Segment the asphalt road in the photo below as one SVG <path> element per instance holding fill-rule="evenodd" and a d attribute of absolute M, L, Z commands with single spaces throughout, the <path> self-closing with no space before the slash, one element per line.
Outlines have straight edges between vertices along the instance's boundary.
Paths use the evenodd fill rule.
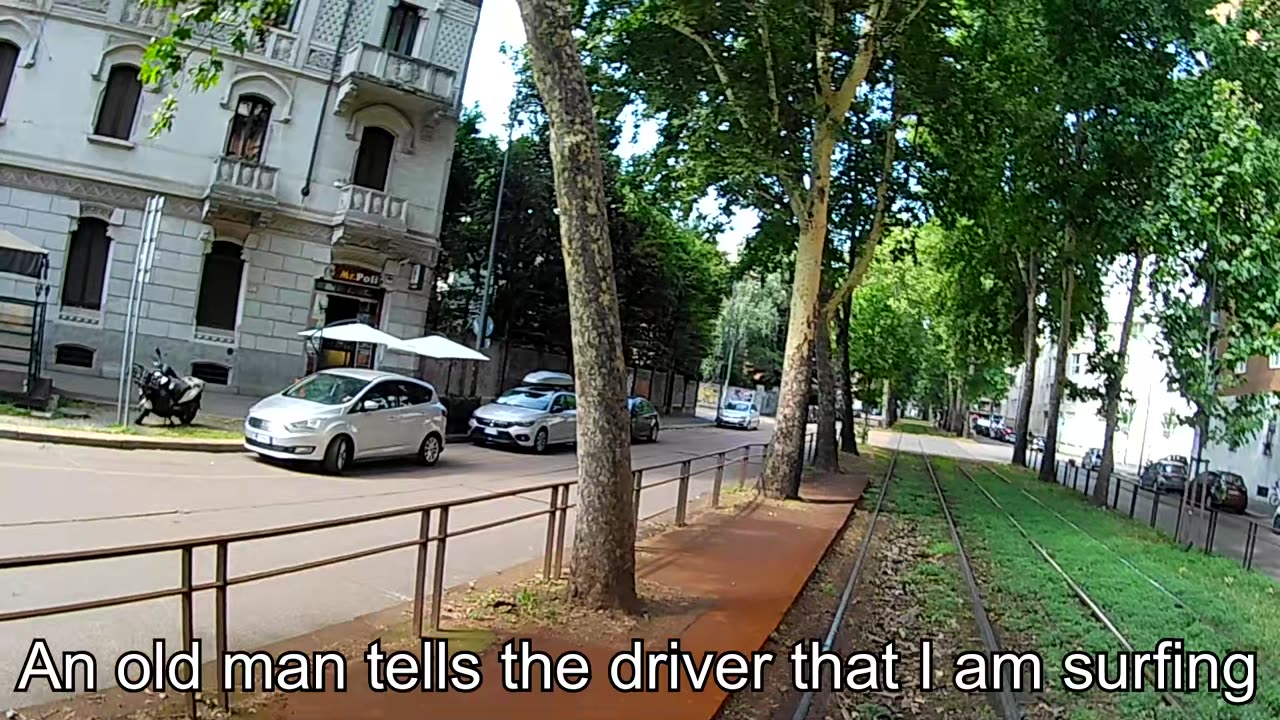
<path fill-rule="evenodd" d="M 576 458 L 571 447 L 540 456 L 510 450 L 453 444 L 433 469 L 398 462 L 358 466 L 347 476 L 335 478 L 261 462 L 247 455 L 118 450 L 0 441 L 0 555 L 9 556 L 117 546 L 278 526 L 479 495 L 575 477 Z M 409 549 L 239 586 L 229 589 L 230 648 L 251 649 L 412 599 L 415 550 Z M 33 636 L 46 638 L 52 651 L 89 650 L 98 658 L 100 684 L 107 683 L 115 658 L 128 649 L 150 648 L 152 639 L 180 640 L 179 602 L 174 598 L 0 625 L 0 710 L 50 700 L 50 692 L 12 693 L 14 683 Z M 172 553 L 0 573 L 0 612 L 101 598 L 177 586 L 180 555 Z M 419 519 L 408 517 L 231 546 L 228 569 L 232 576 L 338 555 L 416 537 Z M 456 586 L 542 555 L 547 520 L 541 517 L 449 540 L 445 583 Z M 633 447 L 633 468 L 678 461 L 769 440 L 770 429 L 749 432 L 703 428 L 664 432 L 659 443 Z M 459 529 L 546 508 L 548 492 L 533 496 L 519 495 L 466 507 L 453 512 L 449 527 Z M 642 493 L 641 516 L 658 514 L 676 504 L 677 483 Z M 196 634 L 212 652 L 213 624 L 212 592 L 196 596 Z M 213 580 L 214 550 L 210 548 L 195 553 L 195 582 Z M 709 494 L 715 473 L 703 471 L 691 482 L 690 497 Z M 646 484 L 678 475 L 678 467 L 647 473 Z M 726 470 L 725 484 L 737 483 L 742 469 L 736 465 Z M 715 464 L 714 458 L 693 463 L 694 473 Z"/>

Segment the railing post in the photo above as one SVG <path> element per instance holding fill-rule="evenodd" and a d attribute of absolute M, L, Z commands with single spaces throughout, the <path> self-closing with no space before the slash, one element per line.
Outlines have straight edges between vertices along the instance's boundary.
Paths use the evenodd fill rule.
<path fill-rule="evenodd" d="M 1152 509 L 1150 517 L 1150 526 L 1155 529 L 1160 505 L 1160 493 L 1154 489 L 1152 492 Z"/>
<path fill-rule="evenodd" d="M 1184 513 L 1180 507 L 1176 514 L 1175 529 L 1174 535 L 1175 539 L 1181 539 L 1181 526 Z"/>
<path fill-rule="evenodd" d="M 449 506 L 439 508 L 437 518 L 437 536 L 435 550 L 429 629 L 434 632 L 439 631 L 440 627 L 442 598 L 445 574 L 445 565 L 449 517 Z"/>
<path fill-rule="evenodd" d="M 181 551 L 181 618 L 183 650 L 190 652 L 192 647 L 194 629 L 193 614 L 193 569 L 192 562 L 193 551 L 191 547 L 184 547 Z M 197 720 L 198 715 L 197 706 L 197 695 L 201 690 L 198 688 L 188 693 L 187 702 L 187 710 L 191 720 Z M 197 658 L 195 662 L 201 662 L 201 658 Z"/>
<path fill-rule="evenodd" d="M 422 638 L 422 633 L 424 600 L 426 577 L 427 558 L 429 546 L 430 510 L 423 510 L 421 513 L 417 552 L 415 580 L 413 602 L 413 632 L 415 638 Z"/>
<path fill-rule="evenodd" d="M 1113 478 L 1113 489 L 1111 507 L 1115 510 L 1118 506 L 1118 499 L 1120 486 L 1122 481 L 1118 478 Z"/>
<path fill-rule="evenodd" d="M 726 453 L 722 451 L 717 456 L 717 465 L 713 483 L 711 504 L 712 508 L 718 508 L 720 505 L 720 500 L 721 488 L 726 457 Z"/>
<path fill-rule="evenodd" d="M 1207 536 L 1204 550 L 1205 554 L 1211 554 L 1214 543 L 1218 518 L 1218 511 L 1210 509 L 1209 512 Z"/>
<path fill-rule="evenodd" d="M 686 525 L 686 518 L 688 494 L 690 475 L 690 460 L 681 461 L 675 522 L 677 527 L 682 527 Z"/>
<path fill-rule="evenodd" d="M 749 458 L 751 453 L 751 446 L 747 445 L 742 448 L 742 454 L 739 477 L 739 489 L 743 489 L 745 486 L 745 482 L 747 477 L 748 471 Z"/>
<path fill-rule="evenodd" d="M 640 508 L 641 494 L 643 487 L 643 469 L 638 470 L 634 470 L 632 474 L 633 478 L 633 513 L 635 521 L 638 527 L 640 519 Z"/>
<path fill-rule="evenodd" d="M 557 535 L 555 557 L 554 577 L 558 580 L 561 576 L 563 567 L 563 558 L 567 521 L 570 484 L 560 485 L 560 496 L 559 513 L 557 523 Z"/>
<path fill-rule="evenodd" d="M 543 580 L 550 580 L 552 576 L 552 565 L 555 547 L 555 530 L 559 499 L 559 485 L 551 488 L 550 498 L 548 508 L 548 517 L 544 549 Z"/>
<path fill-rule="evenodd" d="M 229 712 L 229 690 L 222 681 L 225 674 L 226 658 L 228 647 L 227 583 L 228 579 L 228 546 L 226 542 L 221 542 L 216 545 L 215 570 L 215 651 L 217 655 L 217 684 L 220 688 L 219 697 L 221 707 Z"/>
<path fill-rule="evenodd" d="M 1128 514 L 1130 519 L 1135 518 L 1136 506 L 1136 500 L 1138 495 L 1139 489 L 1138 483 L 1132 483 L 1131 500 Z"/>
<path fill-rule="evenodd" d="M 1246 569 L 1251 569 L 1254 552 L 1256 545 L 1259 524 L 1255 522 L 1249 522 L 1249 527 L 1246 534 L 1246 540 L 1242 563 Z"/>

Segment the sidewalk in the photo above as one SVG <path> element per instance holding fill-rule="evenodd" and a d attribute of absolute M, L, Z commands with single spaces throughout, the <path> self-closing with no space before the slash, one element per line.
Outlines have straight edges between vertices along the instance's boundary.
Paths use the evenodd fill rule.
<path fill-rule="evenodd" d="M 665 650 L 668 637 L 679 637 L 681 647 L 698 660 L 709 651 L 757 652 L 774 632 L 847 519 L 865 485 L 846 476 L 824 482 L 807 482 L 801 493 L 808 502 L 751 503 L 733 512 L 709 512 L 698 517 L 693 526 L 669 532 L 637 546 L 637 576 L 687 598 L 682 613 L 651 625 L 646 647 Z M 706 720 L 715 716 L 728 695 L 709 682 L 707 691 L 619 693 L 609 685 L 609 659 L 618 651 L 630 649 L 628 640 L 586 645 L 542 634 L 533 638 L 533 647 L 555 656 L 572 649 L 587 655 L 592 668 L 591 683 L 583 692 L 508 692 L 503 689 L 498 654 L 503 637 L 483 655 L 483 684 L 475 692 L 373 692 L 363 682 L 369 670 L 361 659 L 353 659 L 348 670 L 348 692 L 288 694 L 272 707 L 259 709 L 257 715 L 282 720 L 348 720 L 421 717 L 506 719 L 513 718 L 676 720 Z M 781 655 L 772 663 L 775 669 L 789 661 Z"/>

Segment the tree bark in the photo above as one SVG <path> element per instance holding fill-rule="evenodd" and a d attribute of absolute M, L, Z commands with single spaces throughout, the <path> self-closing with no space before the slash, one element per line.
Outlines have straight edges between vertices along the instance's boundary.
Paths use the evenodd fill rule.
<path fill-rule="evenodd" d="M 956 392 L 955 418 L 956 422 L 955 433 L 957 437 L 968 437 L 970 433 L 970 425 L 967 406 L 968 405 L 966 390 L 968 379 L 967 377 L 962 379 L 957 383 Z"/>
<path fill-rule="evenodd" d="M 1034 396 L 1036 365 L 1038 361 L 1039 322 L 1037 300 L 1038 292 L 1038 271 L 1036 255 L 1034 251 L 1029 254 L 1024 276 L 1025 298 L 1027 318 L 1024 334 L 1024 370 L 1015 429 L 1015 441 L 1012 460 L 1015 465 L 1026 466 L 1029 443 L 1029 423 Z"/>
<path fill-rule="evenodd" d="M 845 302 L 839 315 L 837 334 L 837 351 L 840 361 L 837 366 L 838 376 L 842 398 L 841 403 L 841 423 L 840 432 L 841 452 L 859 455 L 856 438 L 856 430 L 854 426 L 852 376 L 850 364 L 850 327 L 852 307 L 852 299 Z"/>
<path fill-rule="evenodd" d="M 569 598 L 587 607 L 634 609 L 636 604 L 634 543 L 636 529 L 632 506 L 629 417 L 626 408 L 626 377 L 618 299 L 607 220 L 603 173 L 592 100 L 574 37 L 571 7 L 565 0 L 518 0 L 526 34 L 535 83 L 546 108 L 550 127 L 550 142 L 569 304 L 577 399 L 577 452 L 579 479 Z"/>
<path fill-rule="evenodd" d="M 891 407 L 892 401 L 892 396 L 891 381 L 885 378 L 882 382 L 881 413 L 885 430 L 893 426 L 894 420 Z"/>
<path fill-rule="evenodd" d="M 799 465 L 805 434 L 810 383 L 810 350 L 813 345 L 814 320 L 817 313 L 818 290 L 827 225 L 827 197 L 830 179 L 830 158 L 834 140 L 829 130 L 820 130 L 819 135 L 826 138 L 815 142 L 815 164 L 826 168 L 814 176 L 814 204 L 822 206 L 812 208 L 807 219 L 802 221 L 802 230 L 797 251 L 775 434 L 762 474 L 762 485 L 765 496 L 773 498 L 793 498 L 798 496 Z"/>
<path fill-rule="evenodd" d="M 1073 299 L 1076 280 L 1075 268 L 1070 259 L 1070 251 L 1073 246 L 1073 229 L 1068 225 L 1067 253 L 1063 260 L 1061 313 L 1056 352 L 1053 382 L 1049 402 L 1049 412 L 1045 432 L 1043 457 L 1038 477 L 1043 481 L 1056 482 L 1056 449 L 1059 419 L 1065 388 L 1067 362 L 1071 344 Z"/>
<path fill-rule="evenodd" d="M 1104 439 L 1102 460 L 1097 481 L 1093 489 L 1092 498 L 1095 505 L 1106 506 L 1111 476 L 1114 469 L 1114 436 L 1117 425 L 1119 403 L 1125 372 L 1128 346 L 1142 278 L 1142 270 L 1145 258 L 1141 251 L 1134 253 L 1134 266 L 1116 355 L 1117 371 L 1107 378 L 1104 401 Z"/>
<path fill-rule="evenodd" d="M 825 314 L 820 312 L 816 314 L 815 325 L 814 360 L 818 389 L 818 408 L 814 464 L 816 469 L 832 472 L 839 472 L 839 466 L 836 433 L 835 377 L 831 354 L 829 320 Z"/>

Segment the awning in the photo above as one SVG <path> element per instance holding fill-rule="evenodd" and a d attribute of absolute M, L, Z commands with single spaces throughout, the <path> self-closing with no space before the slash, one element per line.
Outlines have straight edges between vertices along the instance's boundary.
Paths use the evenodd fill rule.
<path fill-rule="evenodd" d="M 11 273 L 39 279 L 44 277 L 48 253 L 46 249 L 22 239 L 10 232 L 0 229 L 0 273 Z"/>
<path fill-rule="evenodd" d="M 402 341 L 388 346 L 392 350 L 415 354 L 431 358 L 488 361 L 488 357 L 479 352 L 440 335 L 431 335 Z"/>
<path fill-rule="evenodd" d="M 299 335 L 309 337 L 319 337 L 330 340 L 345 342 L 363 343 L 392 346 L 402 342 L 399 338 L 362 323 L 348 323 L 303 331 Z"/>

